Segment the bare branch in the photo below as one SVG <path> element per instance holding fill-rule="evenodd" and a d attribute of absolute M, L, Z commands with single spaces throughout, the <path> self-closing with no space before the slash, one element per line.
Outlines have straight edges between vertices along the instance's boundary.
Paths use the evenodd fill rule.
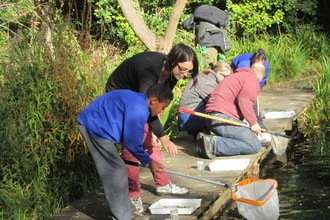
<path fill-rule="evenodd" d="M 162 45 L 159 45 L 159 51 L 164 53 L 168 53 L 172 47 L 173 42 L 178 24 L 180 19 L 180 17 L 187 3 L 187 0 L 177 0 L 173 8 L 173 10 L 170 16 L 169 23 L 166 29 L 166 30 Z"/>

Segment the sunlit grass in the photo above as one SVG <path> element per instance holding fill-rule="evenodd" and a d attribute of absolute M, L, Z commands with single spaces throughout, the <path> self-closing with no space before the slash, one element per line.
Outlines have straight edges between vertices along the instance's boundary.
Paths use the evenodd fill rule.
<path fill-rule="evenodd" d="M 0 97 L 3 104 L 0 108 L 0 122 L 1 170 L 2 178 L 0 184 L 0 202 L 1 218 L 6 219 L 47 219 L 52 215 L 56 214 L 60 209 L 100 186 L 100 182 L 92 160 L 87 154 L 87 149 L 77 129 L 77 118 L 82 109 L 98 96 L 104 93 L 104 81 L 107 77 L 103 69 L 106 60 L 110 66 L 115 63 L 108 62 L 108 58 L 113 56 L 106 50 L 96 45 L 95 50 L 91 51 L 85 51 L 74 47 L 75 38 L 64 31 L 66 41 L 54 39 L 55 49 L 55 59 L 49 55 L 47 45 L 36 44 L 31 48 L 23 39 L 19 46 L 11 45 L 12 50 L 6 50 L 6 54 L 16 59 L 1 60 L 0 70 L 5 82 L 0 92 Z"/>
<path fill-rule="evenodd" d="M 312 106 L 305 114 L 307 124 L 312 127 L 316 126 L 329 131 L 330 123 L 330 57 L 328 56 L 324 57 L 314 64 L 318 65 L 317 66 L 317 71 L 315 72 L 316 76 L 313 82 L 313 88 L 317 95 L 316 99 Z"/>

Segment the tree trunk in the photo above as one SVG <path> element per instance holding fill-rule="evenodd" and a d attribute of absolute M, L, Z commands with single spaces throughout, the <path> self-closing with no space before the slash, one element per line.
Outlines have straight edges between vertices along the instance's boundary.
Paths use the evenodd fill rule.
<path fill-rule="evenodd" d="M 133 7 L 131 2 L 129 1 L 131 0 L 118 0 L 124 15 L 130 25 L 138 37 L 146 46 L 150 51 L 156 51 L 157 49 L 156 39 L 155 35 L 151 32 L 145 24 L 143 20 L 137 13 Z"/>
<path fill-rule="evenodd" d="M 185 7 L 187 3 L 187 0 L 177 0 L 173 8 L 173 10 L 171 14 L 169 19 L 169 23 L 166 29 L 165 35 L 161 42 L 160 40 L 159 44 L 159 48 L 158 51 L 165 53 L 168 53 L 172 47 L 173 42 L 178 24 L 180 19 L 181 14 Z"/>
<path fill-rule="evenodd" d="M 164 38 L 157 40 L 155 35 L 150 30 L 146 25 L 143 20 L 136 11 L 132 5 L 132 2 L 129 0 L 118 0 L 121 7 L 123 13 L 128 22 L 131 26 L 135 33 L 138 37 L 146 46 L 150 51 L 157 51 L 165 53 L 168 53 L 171 49 L 178 24 L 181 14 L 188 0 L 177 0 L 173 8 L 173 10 L 170 16 L 169 23 L 166 30 Z"/>

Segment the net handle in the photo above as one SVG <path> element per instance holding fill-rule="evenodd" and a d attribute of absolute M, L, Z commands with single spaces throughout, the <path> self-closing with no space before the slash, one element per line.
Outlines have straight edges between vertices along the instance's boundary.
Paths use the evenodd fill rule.
<path fill-rule="evenodd" d="M 219 182 L 214 181 L 201 178 L 184 174 L 168 170 L 165 170 L 161 169 L 162 172 L 164 172 L 181 176 L 185 177 L 202 181 L 207 182 L 213 184 L 222 186 L 227 187 L 232 191 L 232 187 L 237 185 L 239 184 L 235 184 L 231 185 Z M 141 167 L 148 167 L 148 165 L 146 166 L 142 166 L 140 163 L 126 160 L 123 159 L 124 163 L 129 165 Z"/>
<path fill-rule="evenodd" d="M 235 121 L 230 120 L 218 117 L 199 112 L 186 109 L 179 109 L 178 112 L 183 113 L 192 114 L 198 116 L 207 118 L 220 121 L 231 124 L 244 127 L 250 128 L 250 126 L 244 123 L 242 123 Z M 290 139 L 293 137 L 286 135 L 274 132 L 267 129 L 260 129 L 261 131 L 272 134 L 278 136 L 284 137 Z"/>

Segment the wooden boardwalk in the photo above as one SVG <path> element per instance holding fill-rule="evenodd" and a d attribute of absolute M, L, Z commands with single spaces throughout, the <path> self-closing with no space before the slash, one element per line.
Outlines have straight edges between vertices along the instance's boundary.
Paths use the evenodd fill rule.
<path fill-rule="evenodd" d="M 189 189 L 189 194 L 184 196 L 171 196 L 161 197 L 156 195 L 155 186 L 152 176 L 148 168 L 141 168 L 140 174 L 142 186 L 142 198 L 145 210 L 144 215 L 148 215 L 151 220 L 160 220 L 170 218 L 170 214 L 164 215 L 151 215 L 149 208 L 152 203 L 157 201 L 162 198 L 181 198 L 202 199 L 201 206 L 189 215 L 180 215 L 179 220 L 190 220 L 201 219 L 206 220 L 211 219 L 231 200 L 230 195 L 230 189 L 226 187 L 212 184 L 202 181 L 180 176 L 179 175 L 169 174 L 172 181 L 179 186 L 183 186 Z M 227 158 L 250 158 L 250 164 L 244 171 L 210 171 L 207 167 L 213 160 L 200 158 L 195 151 L 196 143 L 193 138 L 187 135 L 184 135 L 173 141 L 177 145 L 180 153 L 174 157 L 169 157 L 163 150 L 163 160 L 167 170 L 204 179 L 232 185 L 245 178 L 249 167 L 256 163 L 260 163 L 272 149 L 272 146 L 264 146 L 258 154 L 220 157 L 215 158 L 215 160 Z M 292 131 L 299 128 L 299 120 L 302 114 L 313 100 L 316 96 L 310 91 L 297 88 L 290 88 L 286 87 L 269 90 L 262 90 L 259 97 L 260 109 L 261 113 L 267 109 L 294 109 L 296 114 L 293 117 L 285 119 L 264 119 L 265 126 L 270 130 L 279 133 L 291 135 Z M 51 218 L 53 220 L 61 220 L 74 219 L 89 220 L 93 219 L 97 220 L 110 219 L 110 215 L 101 189 L 75 202 L 70 206 L 64 209 L 57 215 Z M 204 161 L 206 169 L 202 171 L 198 170 L 196 161 Z"/>

